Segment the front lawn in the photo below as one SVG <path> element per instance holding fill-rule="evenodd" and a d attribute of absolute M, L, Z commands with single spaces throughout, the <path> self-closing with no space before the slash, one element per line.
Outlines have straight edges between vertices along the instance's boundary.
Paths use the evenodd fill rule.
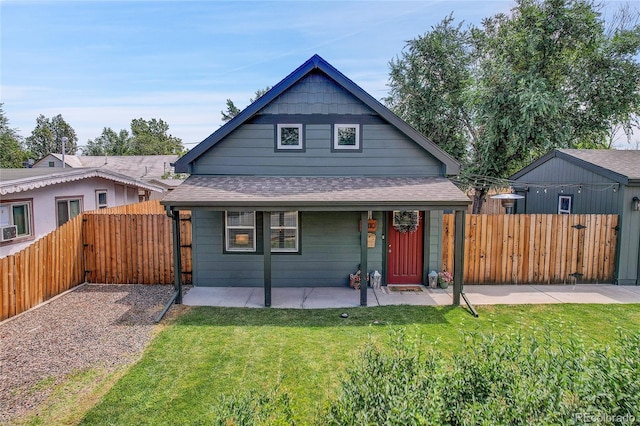
<path fill-rule="evenodd" d="M 152 342 L 139 362 L 128 371 L 84 417 L 83 424 L 153 425 L 198 424 L 211 424 L 219 411 L 221 402 L 256 391 L 256 395 L 272 394 L 277 388 L 277 395 L 286 394 L 291 400 L 287 403 L 297 424 L 316 424 L 330 401 L 335 401 L 340 393 L 341 382 L 349 368 L 357 363 L 356 357 L 361 356 L 363 348 L 372 342 L 384 346 L 394 331 L 403 330 L 405 335 L 420 336 L 420 343 L 447 355 L 458 352 L 471 332 L 519 333 L 526 336 L 551 330 L 578 336 L 587 347 L 609 344 L 615 341 L 619 329 L 640 333 L 640 305 L 522 305 L 511 306 L 478 307 L 480 318 L 474 318 L 462 308 L 400 306 L 320 310 L 241 309 L 229 308 L 191 308 L 171 322 Z M 349 318 L 340 318 L 342 312 L 348 312 Z M 46 413 L 40 413 L 40 420 L 46 419 Z"/>

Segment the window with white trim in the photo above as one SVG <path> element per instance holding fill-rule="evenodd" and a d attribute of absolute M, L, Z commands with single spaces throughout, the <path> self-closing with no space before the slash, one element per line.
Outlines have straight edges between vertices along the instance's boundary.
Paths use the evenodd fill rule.
<path fill-rule="evenodd" d="M 279 211 L 277 212 L 271 212 L 270 224 L 271 234 L 271 252 L 298 252 L 299 248 L 298 217 L 298 211 Z"/>
<path fill-rule="evenodd" d="M 256 214 L 252 211 L 229 211 L 225 213 L 225 247 L 227 252 L 256 252 Z"/>
<path fill-rule="evenodd" d="M 276 146 L 278 150 L 303 150 L 303 124 L 277 124 L 277 144 Z"/>
<path fill-rule="evenodd" d="M 56 203 L 57 209 L 56 208 L 57 218 L 57 227 L 62 225 L 71 219 L 79 215 L 82 211 L 82 198 L 65 198 L 63 199 L 56 199 Z"/>
<path fill-rule="evenodd" d="M 32 201 L 18 201 L 14 202 L 0 204 L 0 229 L 2 228 L 16 226 L 15 238 L 20 238 L 32 236 L 32 224 L 31 219 L 32 205 Z"/>
<path fill-rule="evenodd" d="M 107 194 L 107 190 L 96 190 L 96 208 L 99 209 L 107 208 L 108 207 Z"/>
<path fill-rule="evenodd" d="M 360 150 L 360 126 L 357 124 L 334 124 L 333 147 L 334 150 Z"/>
<path fill-rule="evenodd" d="M 571 214 L 572 210 L 572 196 L 559 195 L 558 198 L 558 214 Z"/>

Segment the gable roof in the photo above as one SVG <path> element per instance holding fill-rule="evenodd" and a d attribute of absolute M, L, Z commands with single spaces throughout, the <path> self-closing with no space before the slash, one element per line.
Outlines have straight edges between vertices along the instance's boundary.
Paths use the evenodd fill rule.
<path fill-rule="evenodd" d="M 314 70 L 319 70 L 364 104 L 370 108 L 408 137 L 431 154 L 445 165 L 447 174 L 454 175 L 459 173 L 460 165 L 456 160 L 400 118 L 322 58 L 316 54 L 285 78 L 274 86 L 267 92 L 191 150 L 174 163 L 176 172 L 189 173 L 189 164 L 195 160 L 277 98 L 295 84 Z"/>
<path fill-rule="evenodd" d="M 101 168 L 136 178 L 147 179 L 159 179 L 165 174 L 174 168 L 170 165 L 180 157 L 177 155 L 149 155 L 127 156 L 87 156 L 65 155 L 65 162 L 68 167 L 77 168 Z M 36 165 L 41 162 L 46 161 L 50 156 L 62 161 L 62 155 L 58 153 L 52 153 L 37 162 Z"/>
<path fill-rule="evenodd" d="M 609 150 L 587 149 L 554 149 L 554 150 L 535 161 L 510 177 L 510 179 L 516 180 L 523 176 L 532 170 L 553 158 L 559 158 L 600 175 L 606 177 L 622 184 L 627 184 L 631 183 L 640 184 L 640 150 Z"/>
<path fill-rule="evenodd" d="M 107 170 L 94 168 L 16 168 L 14 169 L 0 169 L 0 195 L 4 195 L 22 192 L 57 184 L 97 177 L 140 188 L 147 190 L 159 192 L 163 191 L 160 186 L 155 185 Z"/>

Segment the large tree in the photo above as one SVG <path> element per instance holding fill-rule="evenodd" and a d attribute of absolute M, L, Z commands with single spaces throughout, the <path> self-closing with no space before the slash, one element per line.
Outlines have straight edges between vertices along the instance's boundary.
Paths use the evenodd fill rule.
<path fill-rule="evenodd" d="M 148 120 L 140 119 L 133 119 L 131 123 L 131 132 L 132 136 L 129 144 L 128 155 L 155 155 L 182 154 L 185 150 L 180 138 L 175 137 L 167 133 L 169 129 L 169 125 L 161 119 L 154 119 Z"/>
<path fill-rule="evenodd" d="M 490 187 L 504 185 L 504 179 L 527 163 L 555 147 L 603 148 L 608 146 L 610 130 L 621 123 L 625 128 L 639 108 L 640 67 L 635 57 L 640 51 L 640 28 L 633 19 L 619 20 L 617 26 L 608 31 L 595 4 L 585 0 L 519 0 L 510 14 L 500 14 L 484 20 L 481 27 L 464 29 L 450 16 L 424 35 L 410 41 L 402 55 L 390 63 L 390 95 L 386 100 L 390 108 L 463 163 L 462 184 L 475 189 L 474 212 L 479 212 Z"/>
<path fill-rule="evenodd" d="M 101 156 L 105 155 L 114 156 L 119 156 L 128 155 L 130 150 L 131 137 L 128 131 L 124 129 L 121 130 L 117 133 L 109 127 L 105 127 L 100 136 L 88 141 L 86 146 L 82 147 L 81 148 L 83 155 L 94 156 Z"/>
<path fill-rule="evenodd" d="M 227 107 L 226 111 L 221 111 L 222 121 L 226 122 L 232 119 L 241 112 L 241 109 L 235 106 L 234 102 L 230 99 L 227 99 L 226 102 Z M 255 98 L 250 98 L 249 103 L 252 103 L 259 98 L 269 91 L 271 87 L 269 85 L 264 89 L 260 89 L 255 92 Z"/>
<path fill-rule="evenodd" d="M 9 120 L 5 115 L 2 102 L 0 105 L 0 168 L 17 168 L 22 167 L 22 163 L 28 159 L 29 153 L 23 148 L 22 139 L 15 128 L 10 128 Z"/>
<path fill-rule="evenodd" d="M 74 129 L 63 119 L 62 115 L 58 115 L 50 119 L 41 114 L 36 120 L 36 126 L 29 137 L 26 140 L 26 146 L 38 159 L 42 158 L 51 153 L 62 153 L 62 141 L 65 136 L 67 140 L 65 147 L 65 152 L 71 155 L 75 154 L 77 150 L 77 137 Z"/>

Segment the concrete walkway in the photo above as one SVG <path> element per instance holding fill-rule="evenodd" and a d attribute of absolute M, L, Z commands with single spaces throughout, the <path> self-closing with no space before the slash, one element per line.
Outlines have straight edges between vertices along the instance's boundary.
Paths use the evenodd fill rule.
<path fill-rule="evenodd" d="M 603 284 L 579 284 L 575 285 L 465 285 L 465 292 L 472 305 L 575 303 L 594 303 L 601 304 L 624 303 L 640 303 L 640 286 L 619 286 Z M 290 308 L 307 309 L 356 307 L 360 305 L 360 292 L 347 287 L 307 287 L 303 288 L 272 288 L 272 308 Z M 260 287 L 241 288 L 237 287 L 193 287 L 184 295 L 183 304 L 191 306 L 247 307 L 256 308 L 264 307 L 264 289 Z M 392 291 L 388 286 L 375 290 L 368 288 L 368 306 L 405 305 L 452 305 L 452 288 L 444 289 L 432 289 L 419 285 L 420 291 Z"/>

